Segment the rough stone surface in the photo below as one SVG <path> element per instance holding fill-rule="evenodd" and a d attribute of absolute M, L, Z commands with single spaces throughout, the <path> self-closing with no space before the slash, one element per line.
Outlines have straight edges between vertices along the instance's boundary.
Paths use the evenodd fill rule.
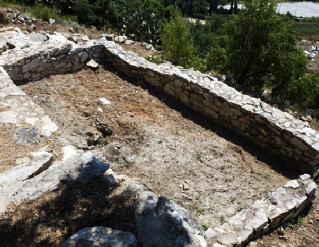
<path fill-rule="evenodd" d="M 60 247 L 87 247 L 94 246 L 117 247 L 133 247 L 137 246 L 137 241 L 135 237 L 132 233 L 119 231 L 120 230 L 114 230 L 110 228 L 101 226 L 96 226 L 98 227 L 85 228 L 73 235 L 65 242 Z"/>
<path fill-rule="evenodd" d="M 315 183 L 310 179 L 308 174 L 304 174 L 297 180 L 292 180 L 288 182 L 285 188 L 278 188 L 273 192 L 268 194 L 267 197 L 257 201 L 249 208 L 243 210 L 228 220 L 228 222 L 219 227 L 214 228 L 214 234 L 210 234 L 206 235 L 208 243 L 213 245 L 220 244 L 223 246 L 230 246 L 243 245 L 263 234 L 267 233 L 270 229 L 275 228 L 294 218 L 314 199 L 317 189 Z"/>
<path fill-rule="evenodd" d="M 90 61 L 86 63 L 87 66 L 95 69 L 99 67 L 99 64 L 92 59 Z"/>
<path fill-rule="evenodd" d="M 142 246 L 161 246 L 165 247 L 182 246 L 206 246 L 206 240 L 204 239 L 202 227 L 199 223 L 188 211 L 169 199 L 163 196 L 159 197 L 154 193 L 150 191 L 146 191 L 141 194 L 139 198 L 136 210 L 136 223 L 139 241 L 142 243 Z"/>
<path fill-rule="evenodd" d="M 38 132 L 36 127 L 27 127 L 25 128 L 17 129 L 14 131 L 13 138 L 16 144 L 20 143 L 23 144 L 33 144 L 38 143 L 39 139 L 39 137 Z"/>
<path fill-rule="evenodd" d="M 97 178 L 102 177 L 104 172 L 111 166 L 107 163 L 104 163 L 98 159 L 90 152 L 85 152 L 87 153 L 74 155 L 64 160 L 48 166 L 48 162 L 43 164 L 44 168 L 42 169 L 38 168 L 36 172 L 35 171 L 36 176 L 30 176 L 35 173 L 33 172 L 36 168 L 32 169 L 32 174 L 28 173 L 28 179 L 14 179 L 15 183 L 6 183 L 4 187 L 0 187 L 0 197 L 2 198 L 0 206 L 0 213 L 4 212 L 7 205 L 12 202 L 19 204 L 24 200 L 29 199 L 34 199 L 40 196 L 45 191 L 55 189 L 61 180 L 72 179 L 84 182 L 88 181 L 93 178 Z M 17 171 L 14 169 L 18 169 L 20 170 L 24 168 L 22 163 L 20 168 L 12 168 L 14 170 L 8 170 L 6 174 L 13 174 Z"/>
<path fill-rule="evenodd" d="M 39 33 L 32 33 L 27 36 L 30 40 L 38 42 L 43 42 L 48 40 L 48 37 Z"/>

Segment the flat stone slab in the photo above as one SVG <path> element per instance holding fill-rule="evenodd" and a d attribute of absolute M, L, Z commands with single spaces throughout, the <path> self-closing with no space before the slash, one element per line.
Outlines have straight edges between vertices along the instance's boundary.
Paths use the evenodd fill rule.
<path fill-rule="evenodd" d="M 20 143 L 23 144 L 34 144 L 39 142 L 39 137 L 38 132 L 36 127 L 27 127 L 25 128 L 15 129 L 14 132 L 12 139 L 13 138 L 16 144 Z"/>
<path fill-rule="evenodd" d="M 120 230 L 114 230 L 110 228 L 101 226 L 96 226 L 98 227 L 85 228 L 73 235 L 59 247 L 90 247 L 96 246 L 119 247 L 137 247 L 137 241 L 135 237 L 132 233 L 119 231 Z"/>
<path fill-rule="evenodd" d="M 139 241 L 142 243 L 142 246 L 162 246 L 169 247 L 182 246 L 193 247 L 206 246 L 206 240 L 205 240 L 202 227 L 194 216 L 193 216 L 184 208 L 178 205 L 174 201 L 162 196 L 158 197 L 154 192 L 146 191 L 139 196 L 138 203 L 136 210 L 136 223 Z"/>

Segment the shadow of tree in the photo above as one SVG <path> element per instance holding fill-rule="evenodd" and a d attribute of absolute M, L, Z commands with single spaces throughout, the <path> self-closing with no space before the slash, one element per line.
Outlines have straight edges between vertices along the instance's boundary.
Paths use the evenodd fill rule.
<path fill-rule="evenodd" d="M 93 177 L 90 181 L 84 182 L 78 181 L 71 179 L 60 182 L 58 188 L 52 191 L 48 191 L 44 193 L 37 199 L 24 201 L 21 205 L 17 206 L 11 205 L 5 214 L 0 217 L 0 237 L 1 241 L 0 246 L 59 246 L 73 234 L 86 227 L 103 226 L 136 234 L 135 229 L 135 217 L 136 197 L 129 196 L 125 197 L 116 196 L 110 197 L 110 193 L 115 187 L 102 182 L 98 177 Z"/>

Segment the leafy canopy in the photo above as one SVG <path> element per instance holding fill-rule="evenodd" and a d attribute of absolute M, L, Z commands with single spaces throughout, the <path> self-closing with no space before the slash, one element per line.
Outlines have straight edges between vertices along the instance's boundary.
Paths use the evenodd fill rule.
<path fill-rule="evenodd" d="M 257 0 L 253 1 L 245 0 L 244 7 L 237 15 L 233 15 L 230 19 L 224 26 L 224 35 L 214 41 L 208 60 L 208 67 L 228 75 L 234 79 L 236 83 L 249 86 L 255 90 L 261 90 L 265 85 L 272 90 L 272 95 L 277 96 L 279 95 L 282 100 L 289 100 L 293 103 L 303 103 L 306 101 L 311 101 L 318 90 L 318 85 L 315 77 L 310 77 L 305 75 L 307 63 L 305 56 L 302 51 L 297 48 L 295 34 L 292 30 L 294 23 L 285 16 L 277 13 L 277 5 L 275 0 Z"/>
<path fill-rule="evenodd" d="M 169 22 L 164 25 L 163 31 L 161 35 L 162 47 L 165 57 L 172 61 L 176 65 L 180 65 L 184 67 L 188 67 L 192 59 L 194 52 L 193 40 L 188 26 L 182 15 L 179 11 L 175 11 Z"/>

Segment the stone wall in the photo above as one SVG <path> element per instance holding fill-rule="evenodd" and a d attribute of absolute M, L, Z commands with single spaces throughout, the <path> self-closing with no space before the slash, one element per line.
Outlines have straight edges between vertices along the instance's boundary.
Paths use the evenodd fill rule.
<path fill-rule="evenodd" d="M 300 179 L 288 181 L 286 185 L 277 189 L 273 192 L 269 193 L 266 198 L 256 201 L 249 209 L 244 209 L 228 220 L 228 222 L 219 227 L 215 227 L 214 229 L 209 229 L 207 233 L 206 232 L 208 242 L 216 246 L 245 246 L 248 242 L 257 238 L 261 235 L 267 233 L 271 230 L 277 228 L 285 223 L 290 221 L 302 212 L 305 208 L 316 196 L 317 187 L 315 183 L 310 179 L 310 175 L 306 174 L 299 176 Z"/>
<path fill-rule="evenodd" d="M 128 52 L 113 42 L 104 39 L 77 44 L 62 38 L 56 34 L 57 38 L 51 34 L 49 41 L 37 42 L 35 48 L 6 50 L 1 56 L 0 64 L 14 81 L 38 80 L 49 75 L 76 71 L 84 67 L 86 62 L 93 59 L 98 62 L 105 60 L 113 64 L 115 68 L 138 80 L 143 80 L 160 89 L 190 107 L 216 122 L 245 137 L 257 145 L 281 156 L 296 160 L 297 168 L 312 173 L 315 166 L 319 164 L 319 133 L 309 127 L 308 123 L 296 119 L 291 115 L 274 108 L 258 99 L 243 94 L 212 77 L 193 70 L 188 70 L 166 63 L 159 65 L 150 62 L 132 52 Z"/>

